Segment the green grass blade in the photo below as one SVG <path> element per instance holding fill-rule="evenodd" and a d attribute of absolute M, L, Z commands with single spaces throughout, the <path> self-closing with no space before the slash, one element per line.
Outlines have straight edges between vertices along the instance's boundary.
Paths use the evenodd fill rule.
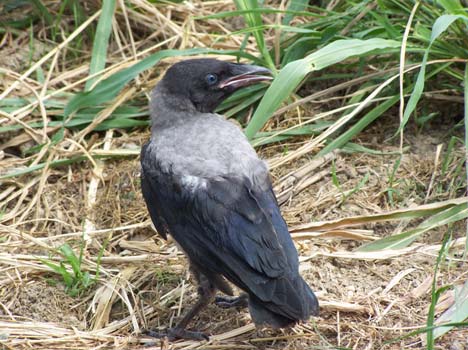
<path fill-rule="evenodd" d="M 468 218 L 468 203 L 463 203 L 450 208 L 436 214 L 426 220 L 416 228 L 403 233 L 387 237 L 364 245 L 358 248 L 357 251 L 361 251 L 365 252 L 372 251 L 377 251 L 387 249 L 398 249 L 406 247 L 419 237 L 422 234 L 430 230 L 440 226 L 452 223 L 461 220 Z"/>
<path fill-rule="evenodd" d="M 66 243 L 59 247 L 59 251 L 63 254 L 68 263 L 70 263 L 71 266 L 76 278 L 80 279 L 82 277 L 81 264 L 78 257 L 76 255 L 72 249 L 69 245 Z"/>
<path fill-rule="evenodd" d="M 141 127 L 148 126 L 149 124 L 149 120 L 137 120 L 125 118 L 119 119 L 115 119 L 111 118 L 113 119 L 109 119 L 102 122 L 93 129 L 96 131 L 103 131 L 115 128 L 124 129 L 129 129 L 137 127 Z"/>
<path fill-rule="evenodd" d="M 266 84 L 254 84 L 256 85 L 249 86 L 236 91 L 236 92 L 223 101 L 220 106 L 216 110 L 216 112 L 220 112 L 236 106 L 239 103 L 246 98 L 247 98 L 254 94 L 260 90 L 266 90 Z"/>
<path fill-rule="evenodd" d="M 283 18 L 282 23 L 285 25 L 289 25 L 289 24 L 294 17 L 294 13 L 299 12 L 305 12 L 303 11 L 307 8 L 309 1 L 307 0 L 290 0 L 287 10 L 288 11 L 286 14 Z"/>
<path fill-rule="evenodd" d="M 286 10 L 282 10 L 262 7 L 257 7 L 259 8 L 243 10 L 227 11 L 219 12 L 214 14 L 202 16 L 195 16 L 194 19 L 196 20 L 217 19 L 233 17 L 252 13 L 265 14 L 282 14 L 294 16 L 319 17 L 323 17 L 318 14 L 305 11 L 295 11 L 290 9 Z M 282 22 L 285 24 L 290 24 L 286 23 Z"/>
<path fill-rule="evenodd" d="M 23 169 L 18 170 L 2 175 L 0 175 L 0 180 L 2 180 L 19 176 L 43 169 L 46 165 L 46 163 L 38 163 L 40 164 L 33 165 Z M 70 159 L 65 159 L 54 161 L 49 164 L 49 166 L 54 167 L 65 165 L 67 165 L 86 159 L 86 156 L 81 156 L 77 157 L 74 157 Z"/>
<path fill-rule="evenodd" d="M 96 271 L 95 275 L 93 279 L 93 282 L 95 282 L 99 279 L 101 263 L 102 257 L 107 246 L 108 246 L 109 241 L 107 238 L 102 245 L 99 251 L 96 262 Z"/>
<path fill-rule="evenodd" d="M 448 12 L 451 14 L 461 13 L 466 12 L 466 8 L 464 8 L 461 4 L 459 0 L 438 0 L 437 2 Z"/>
<path fill-rule="evenodd" d="M 447 286 L 437 289 L 437 273 L 441 262 L 445 252 L 446 246 L 451 236 L 447 231 L 444 236 L 444 237 L 436 262 L 434 269 L 434 276 L 432 281 L 431 294 L 431 303 L 429 308 L 427 320 L 426 324 L 429 329 L 426 334 L 427 344 L 427 350 L 434 350 L 434 330 L 432 327 L 434 326 L 435 310 L 437 303 L 442 292 L 450 288 Z"/>
<path fill-rule="evenodd" d="M 0 180 L 11 178 L 27 174 L 43 169 L 46 165 L 51 168 L 69 165 L 83 161 L 88 159 L 88 157 L 84 155 L 80 155 L 65 159 L 61 159 L 55 160 L 49 163 L 48 162 L 44 162 L 33 165 L 23 169 L 17 170 L 1 175 L 0 176 Z M 140 150 L 119 149 L 118 152 L 109 152 L 101 154 L 93 154 L 93 159 L 121 158 L 124 157 L 132 157 L 139 156 Z"/>
<path fill-rule="evenodd" d="M 369 14 L 373 17 L 374 17 L 381 27 L 384 28 L 389 38 L 396 40 L 399 36 L 400 38 L 400 33 L 394 26 L 387 16 L 376 11 L 369 11 Z"/>
<path fill-rule="evenodd" d="M 454 304 L 447 309 L 441 316 L 439 316 L 435 323 L 438 325 L 442 324 L 463 322 L 463 321 L 468 319 L 468 281 L 467 279 L 462 287 L 455 288 L 455 300 Z M 434 340 L 440 337 L 449 331 L 454 327 L 452 326 L 445 327 L 434 328 L 433 334 Z"/>
<path fill-rule="evenodd" d="M 436 20 L 432 29 L 430 40 L 428 46 L 425 51 L 422 62 L 420 70 L 415 83 L 413 91 L 409 99 L 403 115 L 402 123 L 400 124 L 399 128 L 396 133 L 397 135 L 404 128 L 408 121 L 410 116 L 415 109 L 422 95 L 424 89 L 425 81 L 425 74 L 427 62 L 430 50 L 434 42 L 442 33 L 446 31 L 451 24 L 458 19 L 463 19 L 468 22 L 468 17 L 461 15 L 443 15 Z"/>
<path fill-rule="evenodd" d="M 45 5 L 39 0 L 30 0 L 36 7 L 47 24 L 49 26 L 53 24 L 53 20 L 52 16 Z"/>
<path fill-rule="evenodd" d="M 98 131 L 107 130 L 111 128 L 118 128 L 127 129 L 135 127 L 145 126 L 149 125 L 149 120 L 135 120 L 135 118 L 140 117 L 147 116 L 147 112 L 143 112 L 124 114 L 117 114 L 113 113 L 111 117 L 96 126 L 94 130 Z M 93 117 L 97 114 L 90 115 L 89 113 L 81 114 L 80 115 L 71 120 L 64 123 L 60 121 L 52 121 L 47 124 L 50 127 L 62 126 L 66 128 L 83 128 L 91 122 L 89 117 Z M 7 127 L 0 127 L 0 133 L 9 131 L 13 131 L 23 129 L 23 125 L 12 125 Z M 35 122 L 28 125 L 33 128 L 43 128 L 43 122 Z"/>
<path fill-rule="evenodd" d="M 83 289 L 85 289 L 92 285 L 94 282 L 94 281 L 91 277 L 90 273 L 88 272 L 84 272 L 83 275 L 81 282 Z"/>
<path fill-rule="evenodd" d="M 266 92 L 245 131 L 247 138 L 252 139 L 255 135 L 264 125 L 273 114 L 282 102 L 297 88 L 309 72 L 319 70 L 342 61 L 351 57 L 362 56 L 380 49 L 398 47 L 400 43 L 392 40 L 376 39 L 363 40 L 353 39 L 347 40 L 338 40 L 327 45 L 303 59 L 288 63 L 279 73 Z"/>
<path fill-rule="evenodd" d="M 55 272 L 60 274 L 61 273 L 61 269 L 59 265 L 52 262 L 48 260 L 42 258 L 38 258 L 40 261 L 50 268 Z"/>
<path fill-rule="evenodd" d="M 399 101 L 399 97 L 400 96 L 396 95 L 376 107 L 369 112 L 357 121 L 358 122 L 348 129 L 342 134 L 322 149 L 316 156 L 322 156 L 333 151 L 334 150 L 343 146 L 359 133 L 372 122 L 380 116 L 392 106 Z"/>
<path fill-rule="evenodd" d="M 61 262 L 60 265 L 59 265 L 45 259 L 39 258 L 38 258 L 42 263 L 52 269 L 56 273 L 61 275 L 64 282 L 68 289 L 69 288 L 73 285 L 73 278 L 65 267 Z"/>
<path fill-rule="evenodd" d="M 244 19 L 248 28 L 249 26 L 256 41 L 258 48 L 261 53 L 264 60 L 267 66 L 273 71 L 275 71 L 275 66 L 265 42 L 262 29 L 263 23 L 262 18 L 260 12 L 254 11 L 247 11 L 250 10 L 259 9 L 257 0 L 234 0 L 237 8 L 242 11 L 246 11 L 244 14 Z"/>
<path fill-rule="evenodd" d="M 374 155 L 398 155 L 401 153 L 398 151 L 388 151 L 388 152 L 377 150 L 372 149 L 359 144 L 351 143 L 353 142 L 348 142 L 341 148 L 341 152 L 348 153 L 364 153 Z M 405 151 L 409 150 L 409 147 L 405 147 L 404 150 Z"/>
<path fill-rule="evenodd" d="M 308 63 L 314 71 L 319 70 L 343 61 L 351 57 L 359 57 L 378 50 L 393 48 L 397 48 L 401 45 L 398 41 L 375 38 L 366 40 L 352 39 L 338 40 L 331 43 L 319 50 L 311 54 L 305 58 Z"/>
<path fill-rule="evenodd" d="M 257 31 L 262 32 L 263 30 L 272 29 L 279 29 L 283 32 L 295 33 L 312 35 L 312 33 L 316 39 L 320 38 L 320 33 L 313 29 L 304 28 L 284 25 L 276 24 L 261 24 L 263 25 L 253 27 L 249 27 L 235 31 L 230 34 L 235 35 L 247 33 Z"/>
<path fill-rule="evenodd" d="M 250 106 L 254 103 L 262 98 L 264 92 L 262 91 L 258 91 L 258 92 L 246 98 L 235 106 L 231 108 L 223 113 L 228 118 L 233 116 L 239 112 Z"/>
<path fill-rule="evenodd" d="M 312 125 L 307 125 L 289 130 L 279 130 L 267 132 L 258 132 L 255 137 L 251 142 L 252 146 L 255 147 L 283 141 L 295 136 L 314 135 L 318 134 L 330 124 L 328 123 L 319 123 Z"/>
<path fill-rule="evenodd" d="M 89 73 L 91 75 L 95 74 L 103 70 L 105 66 L 110 35 L 112 30 L 112 21 L 114 16 L 115 4 L 115 0 L 103 0 L 102 7 L 102 11 L 100 15 L 93 44 Z M 87 81 L 85 86 L 85 90 L 88 91 L 99 76 L 95 76 Z"/>
<path fill-rule="evenodd" d="M 298 86 L 309 72 L 310 68 L 304 59 L 289 63 L 283 68 L 267 90 L 245 131 L 246 136 L 251 140 L 255 135 L 263 126 L 279 106 Z"/>
<path fill-rule="evenodd" d="M 74 280 L 73 276 L 70 273 L 66 268 L 62 261 L 61 263 L 60 261 L 60 267 L 61 275 L 64 281 L 67 288 L 71 288 L 73 286 Z"/>
<path fill-rule="evenodd" d="M 442 325 L 434 325 L 430 327 L 424 327 L 408 333 L 402 336 L 387 340 L 383 342 L 383 345 L 394 344 L 392 343 L 400 342 L 405 339 L 407 339 L 423 333 L 427 333 L 428 331 L 437 329 L 443 327 L 464 327 L 468 326 L 468 322 L 458 322 L 454 323 L 450 323 Z"/>

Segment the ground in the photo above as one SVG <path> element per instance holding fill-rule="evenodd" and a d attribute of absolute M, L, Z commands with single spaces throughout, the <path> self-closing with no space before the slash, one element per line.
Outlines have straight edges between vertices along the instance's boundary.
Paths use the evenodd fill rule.
<path fill-rule="evenodd" d="M 428 231 L 407 248 L 367 253 L 356 249 L 365 243 L 417 227 L 425 218 L 377 221 L 374 214 L 392 213 L 400 209 L 418 208 L 426 204 L 454 201 L 466 195 L 465 154 L 460 142 L 448 150 L 451 138 L 464 136 L 458 125 L 463 104 L 434 101 L 428 98 L 422 104 L 438 113 L 432 120 L 421 125 L 411 120 L 404 132 L 405 153 L 398 168 L 399 135 L 395 136 L 399 124 L 398 109 L 391 109 L 351 141 L 375 152 L 342 150 L 322 158 L 314 158 L 323 145 L 318 145 L 302 156 L 284 161 L 301 147 L 315 141 L 311 137 L 294 139 L 257 148 L 258 153 L 270 164 L 273 183 L 285 218 L 300 254 L 301 273 L 318 296 L 321 307 L 319 316 L 288 330 L 255 329 L 247 310 L 224 310 L 210 304 L 190 326 L 212 336 L 209 342 L 155 340 L 143 334 L 146 329 L 163 329 L 174 324 L 196 299 L 196 289 L 190 276 L 186 259 L 171 239 L 164 241 L 153 229 L 140 190 L 138 150 L 150 136 L 147 128 L 90 132 L 84 140 L 73 139 L 79 131 L 68 131 L 66 136 L 81 146 L 73 151 L 126 150 L 128 155 L 117 158 L 79 162 L 0 181 L 0 343 L 3 349 L 354 349 L 425 349 L 425 334 L 411 333 L 426 326 L 432 297 L 431 292 L 434 279 L 436 288 L 446 286 L 435 308 L 436 319 L 452 307 L 468 275 L 468 263 L 463 254 L 466 240 L 466 227 L 463 221 Z M 64 285 L 62 277 L 46 264 L 66 261 L 56 250 L 66 241 L 78 256 L 83 251 L 81 270 L 97 280 L 73 296 Z M 270 121 L 266 128 L 284 127 L 340 106 L 344 98 L 339 93 L 282 114 Z M 12 141 L 7 148 L 0 147 L 0 175 L 7 171 L 24 168 L 26 163 L 19 155 L 31 145 L 26 132 L 0 133 L 0 146 Z M 22 38 L 11 45 L 0 44 L 0 65 L 14 72 L 27 70 L 28 35 L 26 31 Z M 468 350 L 468 331 L 466 327 L 452 330 L 436 341 L 436 350 Z M 48 88 L 57 89 L 87 74 L 86 64 L 78 60 L 64 79 L 59 66 Z M 174 4 L 163 14 L 172 20 L 168 36 L 175 35 L 171 30 L 185 31 L 185 13 Z M 145 21 L 134 33 L 143 37 L 137 49 L 149 47 L 153 38 L 148 32 L 160 30 L 157 21 Z M 157 74 L 149 73 L 140 79 L 135 99 L 141 100 L 158 78 Z M 198 10 L 205 14 L 232 8 L 231 2 L 200 2 Z M 304 85 L 297 95 L 304 96 L 328 87 L 319 83 Z M 192 40 L 196 47 L 208 39 L 197 22 Z M 242 41 L 234 36 L 225 42 L 215 42 L 214 47 L 237 47 Z M 37 60 L 51 49 L 37 42 L 32 60 Z M 438 268 L 436 263 L 444 236 L 452 234 Z M 12 93 L 18 97 L 30 95 L 30 87 L 21 86 Z M 225 27 L 231 30 L 243 28 L 234 18 L 228 20 Z M 1 85 L 7 87 L 17 79 L 17 75 L 5 75 Z M 58 145 L 53 155 L 69 155 L 67 146 Z M 351 217 L 360 224 L 354 226 L 338 221 Z M 169 62 L 163 62 L 156 71 L 166 70 Z M 121 58 L 119 52 L 112 57 L 117 63 Z M 169 48 L 176 47 L 176 41 L 170 41 Z M 39 83 L 27 81 L 40 90 Z M 41 116 L 34 108 L 35 119 Z"/>
<path fill-rule="evenodd" d="M 170 240 L 166 243 L 154 231 L 149 221 L 139 187 L 139 160 L 135 159 L 106 162 L 92 215 L 96 220 L 96 231 L 90 232 L 85 251 L 85 259 L 92 267 L 102 244 L 106 241 L 99 282 L 78 297 L 71 297 L 65 291 L 57 276 L 52 274 L 35 257 L 50 256 L 46 245 L 59 241 L 65 232 L 79 232 L 83 217 L 87 212 L 83 198 L 87 195 L 84 183 L 92 174 L 86 163 L 75 165 L 65 172 L 59 169 L 44 190 L 44 200 L 50 203 L 48 217 L 57 219 L 55 224 L 29 223 L 30 235 L 21 235 L 12 227 L 10 236 L 3 244 L 1 279 L 2 326 L 7 348 L 30 348 L 36 342 L 45 348 L 68 348 L 71 340 L 80 348 L 98 346 L 134 349 L 156 340 L 134 333 L 145 329 L 170 326 L 196 298 L 196 290 L 188 273 L 186 260 Z M 192 327 L 213 335 L 210 343 L 181 342 L 160 345 L 158 340 L 155 348 L 177 349 L 181 348 L 226 349 L 254 348 L 263 349 L 343 348 L 360 349 L 422 349 L 424 338 L 417 335 L 397 340 L 412 330 L 424 327 L 431 298 L 431 285 L 434 274 L 434 266 L 444 230 L 427 234 L 415 249 L 396 251 L 393 257 L 369 257 L 353 250 L 362 243 L 357 239 L 319 237 L 295 240 L 300 253 L 302 274 L 316 292 L 322 305 L 320 316 L 291 330 L 277 331 L 253 328 L 247 310 L 223 310 L 211 305 L 193 322 Z M 376 213 L 424 203 L 433 168 L 436 146 L 444 135 L 423 134 L 431 130 L 424 130 L 419 134 L 409 136 L 411 147 L 400 168 L 398 178 L 400 182 L 398 203 L 388 203 L 388 170 L 396 156 L 379 156 L 357 153 L 335 155 L 334 166 L 341 189 L 333 184 L 330 163 L 324 163 L 325 176 L 283 203 L 282 211 L 292 231 L 301 224 Z M 376 150 L 389 151 L 395 148 L 393 139 L 382 143 L 386 129 L 391 134 L 395 122 L 387 121 L 373 126 L 362 135 L 360 142 Z M 465 260 L 455 259 L 449 262 L 443 262 L 438 272 L 437 285 L 461 285 L 466 277 L 467 265 Z M 439 349 L 465 349 L 468 341 L 468 330 L 459 329 L 448 333 L 437 343 Z M 399 229 L 401 222 L 364 225 L 363 238 L 384 236 Z M 148 136 L 147 132 L 130 134 L 114 139 L 113 145 L 132 144 L 140 145 Z M 277 180 L 309 160 L 303 160 L 272 169 L 272 177 Z M 447 309 L 453 299 L 453 288 L 443 295 L 436 310 L 438 315 Z M 340 192 L 354 188 L 368 171 L 369 179 L 360 189 L 343 201 Z M 275 154 L 279 147 L 259 149 L 262 156 Z M 454 237 L 462 237 L 465 231 L 462 224 L 453 229 Z M 450 253 L 460 252 L 463 247 L 458 244 Z M 445 179 L 437 179 L 437 186 L 443 188 Z M 80 234 L 75 234 L 74 242 L 80 242 Z M 37 239 L 46 247 L 34 244 Z"/>

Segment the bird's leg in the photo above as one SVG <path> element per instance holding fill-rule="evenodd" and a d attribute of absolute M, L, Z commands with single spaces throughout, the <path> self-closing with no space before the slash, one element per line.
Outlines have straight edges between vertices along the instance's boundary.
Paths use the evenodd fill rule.
<path fill-rule="evenodd" d="M 199 298 L 195 304 L 184 316 L 175 327 L 167 329 L 168 330 L 162 332 L 154 331 L 145 332 L 150 336 L 160 338 L 167 336 L 171 342 L 172 341 L 177 339 L 196 340 L 209 340 L 208 336 L 202 332 L 185 330 L 190 321 L 204 308 L 211 303 L 216 291 L 216 289 L 210 281 L 203 274 L 198 271 L 192 263 L 191 270 L 199 284 L 198 291 Z"/>
<path fill-rule="evenodd" d="M 233 308 L 231 307 L 240 308 L 244 308 L 248 306 L 248 295 L 245 293 L 243 293 L 236 297 L 226 296 L 216 296 L 215 299 L 215 304 L 220 307 L 223 308 Z"/>

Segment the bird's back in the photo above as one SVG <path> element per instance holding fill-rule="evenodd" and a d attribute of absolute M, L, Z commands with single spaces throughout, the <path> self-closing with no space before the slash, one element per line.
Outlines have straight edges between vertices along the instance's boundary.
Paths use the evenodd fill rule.
<path fill-rule="evenodd" d="M 189 175 L 209 178 L 231 174 L 236 174 L 240 176 L 252 177 L 256 174 L 264 177 L 268 177 L 268 170 L 265 163 L 260 160 L 242 132 L 239 127 L 216 114 L 206 113 L 198 113 L 188 118 L 183 119 L 164 128 L 154 131 L 149 145 L 153 150 L 152 155 L 157 158 L 163 167 L 172 167 L 172 171 L 183 176 Z"/>

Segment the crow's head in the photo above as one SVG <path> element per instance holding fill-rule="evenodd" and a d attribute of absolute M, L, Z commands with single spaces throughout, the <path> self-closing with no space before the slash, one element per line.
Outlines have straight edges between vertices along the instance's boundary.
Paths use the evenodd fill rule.
<path fill-rule="evenodd" d="M 192 59 L 179 62 L 170 67 L 163 78 L 162 82 L 167 92 L 190 100 L 198 111 L 203 112 L 213 112 L 218 105 L 233 92 L 242 87 L 254 84 L 261 81 L 271 80 L 273 78 L 262 74 L 272 74 L 269 70 L 262 67 L 251 65 L 230 63 L 213 59 Z"/>

